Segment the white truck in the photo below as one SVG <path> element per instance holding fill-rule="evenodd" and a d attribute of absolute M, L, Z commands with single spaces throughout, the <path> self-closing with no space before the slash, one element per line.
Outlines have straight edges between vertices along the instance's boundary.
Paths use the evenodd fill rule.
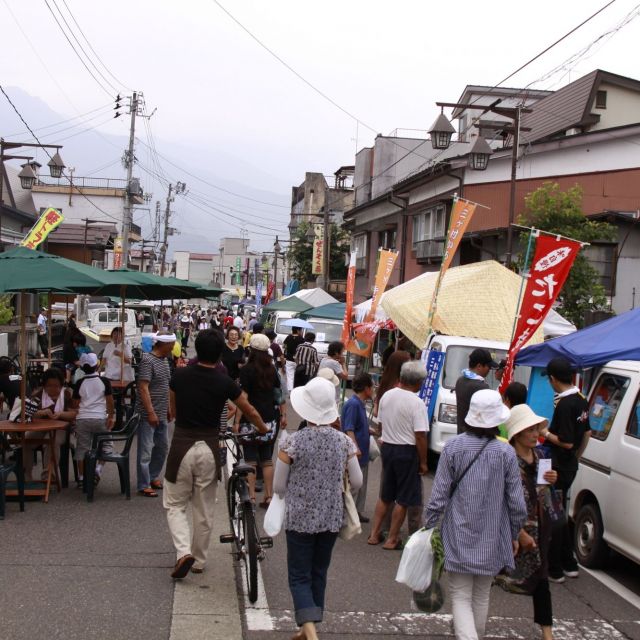
<path fill-rule="evenodd" d="M 589 394 L 589 418 L 592 435 L 579 463 L 578 472 L 571 489 L 569 512 L 575 523 L 575 551 L 580 563 L 589 568 L 600 568 L 606 565 L 610 547 L 635 562 L 640 564 L 640 511 L 637 506 L 640 495 L 640 361 L 610 361 L 599 371 Z"/>
<path fill-rule="evenodd" d="M 122 326 L 122 309 L 118 308 L 89 309 L 86 328 L 80 328 L 88 337 L 100 343 L 105 343 L 109 342 L 111 333 L 114 328 Z M 135 310 L 125 308 L 125 340 L 133 347 L 141 347 L 143 331 L 138 327 Z"/>
<path fill-rule="evenodd" d="M 502 342 L 457 336 L 450 336 L 435 334 L 429 338 L 427 349 L 444 352 L 445 356 L 438 380 L 439 383 L 434 412 L 430 427 L 429 440 L 430 455 L 440 454 L 447 440 L 457 435 L 457 415 L 455 385 L 463 369 L 468 367 L 469 354 L 476 348 L 485 348 L 491 353 L 494 360 L 498 362 L 507 356 L 508 345 Z M 515 372 L 514 379 L 527 384 L 530 372 L 529 367 L 517 367 Z M 497 389 L 499 383 L 494 376 L 494 372 L 490 371 L 486 381 L 492 389 Z"/>

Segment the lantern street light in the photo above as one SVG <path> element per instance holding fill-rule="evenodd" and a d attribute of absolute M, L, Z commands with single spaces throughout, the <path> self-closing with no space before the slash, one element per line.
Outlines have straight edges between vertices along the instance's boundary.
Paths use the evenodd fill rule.
<path fill-rule="evenodd" d="M 455 129 L 446 117 L 443 112 L 440 113 L 429 131 L 431 138 L 432 148 L 442 150 L 449 148 L 452 136 L 455 131 Z"/>
<path fill-rule="evenodd" d="M 511 121 L 499 126 L 504 131 L 511 134 L 513 138 L 511 164 L 511 177 L 506 250 L 505 255 L 505 266 L 510 267 L 512 262 L 513 244 L 513 230 L 512 226 L 515 221 L 515 205 L 516 175 L 520 133 L 531 129 L 526 127 L 521 127 L 520 123 L 522 114 L 531 113 L 532 109 L 520 106 L 514 107 L 500 107 L 501 98 L 488 105 L 435 102 L 438 107 L 444 108 L 481 110 L 482 114 L 489 112 L 502 116 Z M 472 146 L 469 156 L 469 165 L 475 170 L 485 170 L 492 151 L 484 138 L 478 137 Z M 432 145 L 433 143 L 433 134 L 442 133 L 447 129 L 441 119 L 446 117 L 441 113 L 432 129 Z M 437 148 L 448 148 L 451 139 L 446 146 Z M 448 123 L 450 128 L 453 129 L 452 124 Z M 436 127 L 436 123 L 442 126 Z"/>
<path fill-rule="evenodd" d="M 37 177 L 35 172 L 30 163 L 25 163 L 22 167 L 22 169 L 17 176 L 20 178 L 21 185 L 23 189 L 28 190 L 32 189 Z"/>
<path fill-rule="evenodd" d="M 469 166 L 476 171 L 483 171 L 487 168 L 490 156 L 492 155 L 493 151 L 483 136 L 478 136 L 472 146 L 469 153 Z"/>
<path fill-rule="evenodd" d="M 53 156 L 48 163 L 49 168 L 51 177 L 59 179 L 62 175 L 65 165 L 61 157 L 57 151 Z"/>

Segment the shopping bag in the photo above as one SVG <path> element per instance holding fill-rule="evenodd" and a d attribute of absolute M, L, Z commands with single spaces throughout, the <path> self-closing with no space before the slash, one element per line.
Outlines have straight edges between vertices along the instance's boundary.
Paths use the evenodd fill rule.
<path fill-rule="evenodd" d="M 277 494 L 274 494 L 268 508 L 264 519 L 263 528 L 266 534 L 272 537 L 277 536 L 280 532 L 284 523 L 286 506 L 284 498 Z"/>
<path fill-rule="evenodd" d="M 432 569 L 430 579 L 430 583 L 425 591 L 413 591 L 413 602 L 419 611 L 430 614 L 435 613 L 441 609 L 444 603 L 444 592 L 440 580 L 444 566 L 444 548 L 439 530 L 435 529 L 431 537 L 430 545 L 433 555 Z"/>
<path fill-rule="evenodd" d="M 370 437 L 369 456 L 369 461 L 373 461 L 380 456 L 380 448 L 379 448 L 375 438 L 372 434 Z"/>
<path fill-rule="evenodd" d="M 351 492 L 349 481 L 346 472 L 343 479 L 343 497 L 344 507 L 343 524 L 339 533 L 339 537 L 345 540 L 349 540 L 362 532 L 360 521 L 355 502 Z"/>
<path fill-rule="evenodd" d="M 414 591 L 423 592 L 430 586 L 433 566 L 433 553 L 431 539 L 434 529 L 420 529 L 410 536 L 404 547 L 396 577 L 396 581 L 407 586 Z"/>

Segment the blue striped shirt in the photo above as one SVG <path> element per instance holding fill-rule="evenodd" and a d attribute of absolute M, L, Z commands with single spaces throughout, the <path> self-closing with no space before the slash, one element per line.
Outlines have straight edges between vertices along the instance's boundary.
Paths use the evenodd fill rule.
<path fill-rule="evenodd" d="M 449 501 L 450 486 L 460 476 L 487 440 L 465 433 L 448 441 L 445 445 L 440 458 L 429 502 L 425 510 L 425 527 L 430 528 L 435 526 L 442 515 L 441 531 L 445 553 L 445 569 L 450 572 L 478 575 L 495 575 L 505 568 L 514 568 L 512 540 L 516 540 L 518 533 L 526 518 L 527 512 L 516 454 L 511 446 L 496 439 L 491 441 L 470 468 Z"/>

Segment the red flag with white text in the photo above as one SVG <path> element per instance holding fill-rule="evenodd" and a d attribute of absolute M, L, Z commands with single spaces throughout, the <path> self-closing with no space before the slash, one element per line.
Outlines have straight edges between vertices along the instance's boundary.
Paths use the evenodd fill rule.
<path fill-rule="evenodd" d="M 555 236 L 539 235 L 536 241 L 535 252 L 527 278 L 527 283 L 520 307 L 516 329 L 509 350 L 505 369 L 501 382 L 500 391 L 502 394 L 512 380 L 515 357 L 519 351 L 530 339 L 543 322 L 562 289 L 577 255 L 583 244 L 579 242 Z"/>
<path fill-rule="evenodd" d="M 351 252 L 347 277 L 346 294 L 346 304 L 341 337 L 341 341 L 344 345 L 348 344 L 350 337 L 350 332 L 352 319 L 355 284 L 356 260 L 357 252 Z"/>

